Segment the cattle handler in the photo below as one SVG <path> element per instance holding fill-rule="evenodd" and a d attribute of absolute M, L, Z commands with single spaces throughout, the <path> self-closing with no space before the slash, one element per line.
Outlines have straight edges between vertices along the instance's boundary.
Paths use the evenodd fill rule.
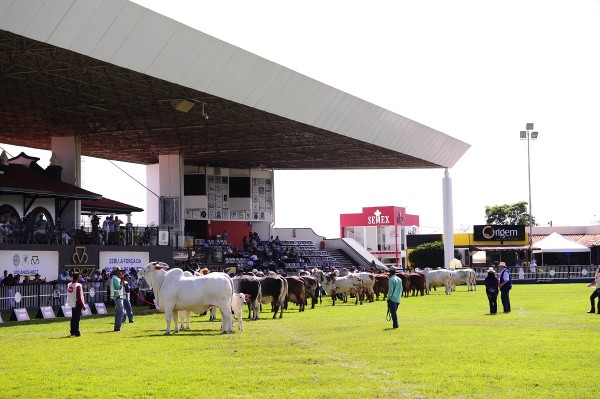
<path fill-rule="evenodd" d="M 398 328 L 399 326 L 397 314 L 397 310 L 400 303 L 401 297 L 403 290 L 402 282 L 396 274 L 396 269 L 394 266 L 390 266 L 388 272 L 389 270 L 389 284 L 387 297 L 388 313 L 391 317 L 394 329 Z"/>

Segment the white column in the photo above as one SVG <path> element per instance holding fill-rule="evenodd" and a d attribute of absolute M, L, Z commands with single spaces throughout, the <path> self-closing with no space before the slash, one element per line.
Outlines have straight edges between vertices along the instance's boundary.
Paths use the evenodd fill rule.
<path fill-rule="evenodd" d="M 81 144 L 79 136 L 66 136 L 62 137 L 56 136 L 51 137 L 51 151 L 58 159 L 62 168 L 61 180 L 65 182 L 81 188 Z M 61 221 L 64 227 L 71 227 L 76 228 L 80 225 L 81 201 L 71 201 L 64 210 L 61 216 Z M 94 190 L 89 190 L 95 192 Z"/>
<path fill-rule="evenodd" d="M 147 222 L 160 225 L 159 214 L 159 199 L 156 195 L 163 197 L 179 198 L 179 226 L 173 226 L 172 234 L 177 234 L 183 238 L 184 218 L 183 181 L 183 158 L 178 154 L 170 154 L 168 155 L 159 155 L 159 161 L 158 165 L 150 165 L 146 168 L 148 192 L 147 193 Z"/>
<path fill-rule="evenodd" d="M 452 192 L 452 183 L 447 167 L 444 172 L 443 185 L 443 211 L 444 233 L 444 267 L 449 268 L 450 261 L 454 258 L 454 242 L 453 215 Z"/>

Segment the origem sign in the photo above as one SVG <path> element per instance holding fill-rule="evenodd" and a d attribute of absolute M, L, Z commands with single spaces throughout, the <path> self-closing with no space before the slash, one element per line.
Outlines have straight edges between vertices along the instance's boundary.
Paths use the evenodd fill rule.
<path fill-rule="evenodd" d="M 474 241 L 525 241 L 525 225 L 474 225 Z"/>

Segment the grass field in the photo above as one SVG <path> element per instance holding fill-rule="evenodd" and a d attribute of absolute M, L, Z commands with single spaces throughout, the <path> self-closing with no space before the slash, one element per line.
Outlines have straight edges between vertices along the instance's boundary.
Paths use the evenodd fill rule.
<path fill-rule="evenodd" d="M 259 321 L 244 321 L 245 332 L 226 335 L 219 334 L 220 323 L 196 315 L 192 316 L 192 330 L 164 337 L 164 314 L 137 314 L 133 324 L 125 324 L 120 332 L 113 332 L 113 318 L 104 316 L 86 317 L 81 322 L 82 338 L 69 337 L 69 319 L 23 322 L 4 322 L 0 328 L 2 347 L 0 398 L 283 398 L 306 399 L 423 398 L 597 398 L 600 387 L 597 369 L 600 364 L 600 314 L 588 314 L 590 289 L 583 284 L 543 285 L 515 285 L 511 293 L 513 312 L 509 314 L 488 315 L 487 299 L 481 285 L 476 292 L 467 292 L 464 285 L 449 297 L 438 291 L 429 296 L 404 298 L 399 308 L 400 328 L 394 331 L 385 319 L 386 307 L 383 301 L 358 305 L 338 303 L 332 308 L 330 299 L 300 314 L 292 304 L 282 319 L 272 319 L 267 311 Z"/>

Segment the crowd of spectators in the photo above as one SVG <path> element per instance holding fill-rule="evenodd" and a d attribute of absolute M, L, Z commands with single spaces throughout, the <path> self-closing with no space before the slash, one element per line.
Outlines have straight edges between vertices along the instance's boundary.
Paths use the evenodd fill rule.
<path fill-rule="evenodd" d="M 125 245 L 126 224 L 117 216 L 106 216 L 102 223 L 97 215 L 90 215 L 89 223 L 82 224 L 78 226 L 65 226 L 60 221 L 52 222 L 42 213 L 29 213 L 21 220 L 13 212 L 5 212 L 0 214 L 0 242 L 29 243 L 66 243 L 105 245 Z M 145 245 L 150 245 L 153 231 L 150 226 L 145 228 L 135 229 L 132 239 L 134 244 Z"/>
<path fill-rule="evenodd" d="M 35 274 L 33 278 L 29 275 L 20 276 L 20 274 L 14 275 L 5 270 L 2 276 L 0 276 L 0 286 L 4 286 L 20 284 L 35 284 L 46 283 L 46 278 L 41 278 L 40 274 Z"/>
<path fill-rule="evenodd" d="M 289 264 L 293 264 L 300 268 L 309 261 L 301 252 L 298 246 L 294 245 L 283 245 L 278 236 L 274 237 L 272 236 L 267 240 L 263 240 L 257 232 L 250 231 L 249 234 L 243 237 L 241 246 L 236 246 L 223 239 L 227 237 L 227 233 L 223 232 L 220 240 L 214 241 L 205 241 L 202 245 L 201 249 L 205 254 L 205 263 L 209 265 L 215 261 L 215 251 L 222 251 L 222 257 L 227 264 L 227 258 L 240 259 L 244 259 L 243 265 L 237 264 L 242 269 L 248 271 L 253 269 L 274 271 L 285 269 Z"/>

